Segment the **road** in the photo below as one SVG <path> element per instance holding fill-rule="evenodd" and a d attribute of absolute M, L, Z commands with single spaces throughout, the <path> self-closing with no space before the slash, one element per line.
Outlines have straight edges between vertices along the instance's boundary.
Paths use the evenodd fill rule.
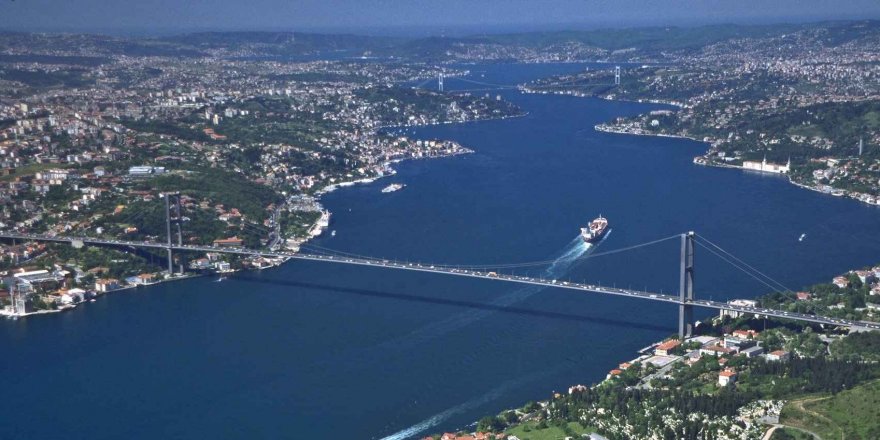
<path fill-rule="evenodd" d="M 100 239 L 88 237 L 56 236 L 5 232 L 0 234 L 0 238 L 51 242 L 92 244 L 113 246 L 170 249 L 177 251 L 221 253 L 274 258 L 283 258 L 423 272 L 433 273 L 566 289 L 576 291 L 620 296 L 668 303 L 676 305 L 683 304 L 679 297 L 657 293 L 552 279 L 528 277 L 448 265 L 434 265 L 406 262 L 400 262 L 384 259 L 360 258 L 332 255 L 324 255 L 279 251 L 263 251 L 240 248 L 191 245 L 170 245 L 163 243 Z M 726 310 L 813 323 L 862 329 L 880 330 L 880 324 L 789 312 L 757 307 L 737 306 L 717 301 L 695 299 L 685 303 L 692 306 L 720 310 Z"/>

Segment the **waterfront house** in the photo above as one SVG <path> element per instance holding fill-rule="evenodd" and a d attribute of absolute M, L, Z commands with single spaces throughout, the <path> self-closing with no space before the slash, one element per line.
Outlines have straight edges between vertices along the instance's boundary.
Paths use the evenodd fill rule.
<path fill-rule="evenodd" d="M 874 273 L 872 271 L 866 270 L 858 270 L 854 272 L 859 279 L 863 284 L 869 284 L 870 281 L 873 281 L 874 277 Z"/>
<path fill-rule="evenodd" d="M 796 295 L 798 301 L 806 301 L 811 299 L 811 294 L 808 292 L 797 292 Z"/>
<path fill-rule="evenodd" d="M 207 270 L 212 266 L 211 261 L 207 258 L 198 258 L 190 262 L 190 268 L 196 270 Z"/>
<path fill-rule="evenodd" d="M 128 281 L 133 284 L 142 285 L 152 284 L 155 280 L 155 274 L 148 273 L 144 273 L 129 278 Z"/>
<path fill-rule="evenodd" d="M 581 384 L 569 387 L 568 392 L 570 395 L 575 393 L 576 392 L 583 392 L 587 390 L 587 387 Z"/>
<path fill-rule="evenodd" d="M 662 356 L 667 356 L 673 353 L 681 344 L 680 340 L 671 339 L 664 342 L 658 345 L 655 349 L 655 355 Z"/>
<path fill-rule="evenodd" d="M 619 376 L 623 371 L 619 369 L 612 369 L 608 374 L 606 377 L 606 380 Z"/>
<path fill-rule="evenodd" d="M 843 276 L 838 276 L 833 278 L 832 283 L 833 284 L 840 288 L 845 288 L 849 286 L 849 281 L 847 277 Z"/>
<path fill-rule="evenodd" d="M 744 161 L 742 166 L 744 169 L 770 173 L 784 174 L 789 172 L 791 164 L 790 159 L 786 165 L 767 162 L 766 157 L 761 162 L 753 161 Z"/>
<path fill-rule="evenodd" d="M 737 377 L 737 373 L 731 369 L 725 369 L 719 373 L 718 384 L 721 386 L 726 386 L 735 383 Z"/>
<path fill-rule="evenodd" d="M 106 293 L 120 288 L 121 286 L 118 280 L 110 278 L 105 279 L 99 279 L 95 281 L 95 291 L 102 293 Z"/>

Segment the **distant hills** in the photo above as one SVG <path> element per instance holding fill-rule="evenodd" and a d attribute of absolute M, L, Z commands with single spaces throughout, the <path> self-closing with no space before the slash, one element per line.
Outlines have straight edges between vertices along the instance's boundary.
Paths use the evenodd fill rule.
<path fill-rule="evenodd" d="M 817 42 L 827 45 L 839 45 L 862 38 L 876 38 L 880 33 L 880 20 L 864 20 L 772 25 L 711 25 L 695 27 L 652 27 L 579 31 L 559 31 L 477 35 L 465 37 L 437 37 L 415 38 L 367 36 L 350 34 L 323 34 L 292 32 L 202 32 L 163 37 L 117 37 L 83 34 L 43 34 L 15 32 L 0 32 L 0 52 L 19 54 L 23 51 L 45 55 L 63 50 L 69 51 L 64 56 L 86 56 L 92 58 L 65 60 L 93 65 L 102 57 L 118 55 L 184 57 L 225 56 L 235 53 L 279 57 L 345 51 L 360 55 L 364 53 L 425 61 L 453 61 L 470 49 L 479 47 L 514 48 L 524 50 L 559 50 L 561 45 L 576 45 L 610 53 L 624 50 L 636 55 L 647 55 L 670 51 L 684 53 L 725 41 L 778 37 L 796 33 L 808 33 Z M 14 61 L 8 57 L 1 62 Z"/>

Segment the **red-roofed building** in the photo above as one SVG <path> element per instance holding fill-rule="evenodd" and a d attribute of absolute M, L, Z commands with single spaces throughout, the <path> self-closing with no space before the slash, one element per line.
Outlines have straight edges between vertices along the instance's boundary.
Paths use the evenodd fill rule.
<path fill-rule="evenodd" d="M 759 334 L 759 332 L 752 330 L 734 330 L 732 333 L 733 336 L 744 339 L 751 339 L 756 338 Z"/>
<path fill-rule="evenodd" d="M 214 240 L 213 244 L 216 246 L 227 247 L 239 247 L 243 245 L 243 240 L 237 237 L 230 237 L 230 238 Z"/>
<path fill-rule="evenodd" d="M 718 356 L 729 355 L 735 352 L 735 350 L 718 345 L 713 346 L 705 347 L 700 349 L 700 355 L 709 355 Z"/>
<path fill-rule="evenodd" d="M 863 284 L 867 284 L 870 281 L 874 279 L 874 274 L 872 271 L 866 270 L 856 270 L 855 273 L 859 279 Z"/>
<path fill-rule="evenodd" d="M 849 281 L 847 277 L 842 276 L 838 276 L 834 278 L 833 277 L 832 284 L 833 284 L 840 288 L 845 288 L 849 286 Z"/>
<path fill-rule="evenodd" d="M 737 377 L 737 373 L 731 369 L 725 369 L 719 373 L 719 377 L 718 382 L 720 386 L 726 386 L 735 382 Z"/>
<path fill-rule="evenodd" d="M 811 299 L 811 294 L 808 292 L 797 292 L 796 294 L 797 300 L 802 301 L 806 301 Z"/>
<path fill-rule="evenodd" d="M 663 356 L 667 356 L 674 352 L 682 343 L 678 340 L 672 339 L 659 344 L 655 349 L 655 355 Z"/>

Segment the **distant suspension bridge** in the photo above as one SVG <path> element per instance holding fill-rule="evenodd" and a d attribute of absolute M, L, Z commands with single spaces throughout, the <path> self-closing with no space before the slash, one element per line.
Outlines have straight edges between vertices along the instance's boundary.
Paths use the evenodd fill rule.
<path fill-rule="evenodd" d="M 600 87 L 615 87 L 620 85 L 621 73 L 620 66 L 615 66 L 613 82 L 603 83 L 579 83 L 582 79 L 576 77 L 570 80 L 549 84 L 520 85 L 514 84 L 501 84 L 478 81 L 462 77 L 454 76 L 447 76 L 441 71 L 436 78 L 437 90 L 441 92 L 461 93 L 484 92 L 507 90 L 550 90 L 565 87 L 570 89 Z M 457 81 L 463 82 L 479 87 L 463 89 L 445 90 L 445 80 L 448 78 L 453 78 Z M 423 88 L 429 85 L 435 79 L 429 78 L 411 87 L 416 88 Z"/>

